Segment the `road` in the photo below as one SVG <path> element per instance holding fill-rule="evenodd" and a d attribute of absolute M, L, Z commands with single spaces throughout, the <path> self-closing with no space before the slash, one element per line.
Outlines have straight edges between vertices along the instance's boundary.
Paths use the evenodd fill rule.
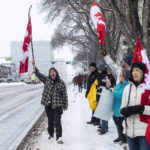
<path fill-rule="evenodd" d="M 0 87 L 0 150 L 15 150 L 18 145 L 29 130 L 44 110 L 43 106 L 40 104 L 42 91 L 43 89 L 43 85 L 41 84 L 32 85 L 28 85 L 24 85 L 12 86 Z"/>

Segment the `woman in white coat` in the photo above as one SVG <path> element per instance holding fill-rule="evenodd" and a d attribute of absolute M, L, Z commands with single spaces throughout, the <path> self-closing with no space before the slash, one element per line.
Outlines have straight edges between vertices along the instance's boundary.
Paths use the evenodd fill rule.
<path fill-rule="evenodd" d="M 131 80 L 130 78 L 131 84 L 127 85 L 124 90 L 122 99 L 122 103 L 120 111 L 121 114 L 126 118 L 124 122 L 124 132 L 127 136 L 127 140 L 129 147 L 130 150 L 150 150 L 150 145 L 148 145 L 148 143 L 145 137 L 146 130 L 147 128 L 147 124 L 143 122 L 140 121 L 140 114 L 149 115 L 150 115 L 150 106 L 145 106 L 141 105 L 141 97 L 142 93 L 144 76 L 145 72 L 145 66 L 143 63 L 139 62 L 140 63 L 136 63 L 132 64 L 130 72 Z"/>

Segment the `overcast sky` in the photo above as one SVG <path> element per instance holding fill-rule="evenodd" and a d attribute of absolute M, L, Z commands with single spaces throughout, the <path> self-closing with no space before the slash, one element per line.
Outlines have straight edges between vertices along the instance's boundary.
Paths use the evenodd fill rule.
<path fill-rule="evenodd" d="M 19 41 L 23 40 L 26 32 L 26 28 L 28 20 L 28 10 L 31 4 L 33 5 L 31 11 L 31 16 L 33 35 L 33 40 L 50 40 L 50 38 L 53 32 L 54 26 L 55 25 L 50 25 L 50 23 L 45 24 L 44 21 L 45 14 L 39 14 L 39 9 L 37 9 L 37 3 L 41 0 L 4 0 L 0 2 L 0 20 L 1 18 L 0 25 L 0 57 L 5 56 L 10 56 L 10 41 Z"/>

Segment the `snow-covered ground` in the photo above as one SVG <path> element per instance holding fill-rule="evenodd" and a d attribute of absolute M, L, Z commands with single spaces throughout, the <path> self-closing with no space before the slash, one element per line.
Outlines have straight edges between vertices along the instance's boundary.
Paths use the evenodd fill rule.
<path fill-rule="evenodd" d="M 0 87 L 11 86 L 16 86 L 25 85 L 27 83 L 21 82 L 14 82 L 10 83 L 0 83 Z"/>
<path fill-rule="evenodd" d="M 100 135 L 97 131 L 97 126 L 89 125 L 85 123 L 90 120 L 91 115 L 91 111 L 89 108 L 88 102 L 84 95 L 85 95 L 85 91 L 82 92 L 84 93 L 78 93 L 77 88 L 78 87 L 75 88 L 71 85 L 69 85 L 68 88 L 69 103 L 69 107 L 67 111 L 65 111 L 62 118 L 63 132 L 63 139 L 64 143 L 63 145 L 59 144 L 57 144 L 56 140 L 52 140 L 52 141 L 48 140 L 48 134 L 46 129 L 46 127 L 44 132 L 42 132 L 41 136 L 37 137 L 36 141 L 34 145 L 32 145 L 32 150 L 120 150 L 123 148 L 118 144 L 114 144 L 113 141 L 117 136 L 117 132 L 114 124 L 112 119 L 109 123 L 109 131 L 108 133 L 104 135 Z"/>
<path fill-rule="evenodd" d="M 21 83 L 19 84 L 1 84 L 0 89 L 0 150 L 15 150 L 18 145 L 22 140 L 32 126 L 42 113 L 44 109 L 43 108 L 40 103 L 43 86 L 42 84 L 33 85 L 29 85 Z"/>

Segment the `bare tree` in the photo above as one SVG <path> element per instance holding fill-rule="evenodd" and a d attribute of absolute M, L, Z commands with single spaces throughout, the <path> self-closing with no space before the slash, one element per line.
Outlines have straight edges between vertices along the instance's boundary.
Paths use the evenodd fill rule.
<path fill-rule="evenodd" d="M 42 10 L 47 12 L 47 20 L 52 21 L 61 15 L 61 21 L 58 26 L 54 35 L 53 36 L 51 43 L 54 48 L 61 46 L 67 45 L 71 45 L 78 51 L 78 55 L 74 58 L 79 60 L 84 58 L 87 52 L 92 56 L 88 58 L 93 60 L 96 57 L 97 62 L 103 59 L 99 52 L 101 47 L 98 40 L 96 30 L 95 30 L 90 18 L 90 10 L 93 0 L 58 0 L 60 1 L 52 0 L 41 0 Z M 105 47 L 108 53 L 114 61 L 122 58 L 118 54 L 122 54 L 125 52 L 120 47 L 122 37 L 124 37 L 124 41 L 126 44 L 129 50 L 134 51 L 137 36 L 141 36 L 141 41 L 144 47 L 147 51 L 150 57 L 150 4 L 149 0 L 144 0 L 143 2 L 138 0 L 100 0 L 99 5 L 101 9 L 105 19 L 107 31 L 106 34 L 106 40 Z M 141 19 L 139 16 L 139 9 L 141 9 L 142 15 Z M 95 57 L 93 57 L 92 54 L 95 54 Z M 121 53 L 118 52 L 121 51 Z"/>

